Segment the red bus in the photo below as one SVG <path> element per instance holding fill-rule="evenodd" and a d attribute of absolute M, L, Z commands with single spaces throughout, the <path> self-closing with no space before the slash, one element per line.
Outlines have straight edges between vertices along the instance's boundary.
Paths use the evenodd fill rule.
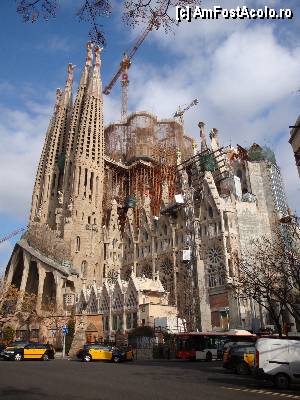
<path fill-rule="evenodd" d="M 176 335 L 176 358 L 180 359 L 195 360 L 203 360 L 210 361 L 214 359 L 222 359 L 224 344 L 230 342 L 256 342 L 256 335 L 244 330 L 232 330 L 225 332 L 202 332 L 180 333 Z"/>

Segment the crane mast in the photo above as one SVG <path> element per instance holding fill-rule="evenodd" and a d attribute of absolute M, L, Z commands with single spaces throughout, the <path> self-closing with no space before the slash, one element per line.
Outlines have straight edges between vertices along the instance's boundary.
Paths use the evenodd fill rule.
<path fill-rule="evenodd" d="M 128 108 L 128 88 L 129 84 L 128 73 L 131 63 L 131 60 L 140 46 L 143 42 L 149 33 L 152 29 L 154 25 L 152 21 L 143 32 L 134 44 L 129 53 L 124 53 L 123 58 L 120 64 L 119 68 L 107 86 L 103 89 L 103 94 L 108 95 L 110 94 L 112 88 L 121 75 L 121 86 L 122 94 L 121 98 L 122 102 L 121 107 L 121 119 L 124 120 L 127 118 Z"/>

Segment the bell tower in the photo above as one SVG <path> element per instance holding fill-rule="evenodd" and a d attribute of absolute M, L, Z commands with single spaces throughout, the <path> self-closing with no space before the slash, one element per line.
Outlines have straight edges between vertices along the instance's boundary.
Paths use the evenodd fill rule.
<path fill-rule="evenodd" d="M 55 211 L 58 204 L 61 200 L 61 195 L 63 183 L 65 156 L 70 122 L 72 110 L 72 91 L 74 66 L 70 63 L 68 67 L 66 84 L 63 92 L 58 88 L 56 92 L 56 102 L 54 112 L 49 124 L 37 172 L 32 199 L 32 205 L 30 217 L 30 223 L 37 222 L 44 224 L 48 224 L 50 228 L 56 229 L 56 220 Z"/>
<path fill-rule="evenodd" d="M 65 166 L 66 171 L 63 188 L 64 196 L 60 229 L 66 242 L 70 243 L 73 258 L 72 263 L 84 282 L 90 283 L 94 281 L 100 284 L 102 277 L 102 272 L 100 268 L 102 257 L 103 238 L 102 231 L 102 210 L 104 167 L 104 132 L 102 86 L 100 75 L 101 62 L 100 58 L 101 48 L 95 47 L 94 52 L 95 58 L 94 65 L 92 65 L 92 46 L 89 42 L 87 49 L 87 57 L 74 106 L 67 146 L 67 154 Z"/>

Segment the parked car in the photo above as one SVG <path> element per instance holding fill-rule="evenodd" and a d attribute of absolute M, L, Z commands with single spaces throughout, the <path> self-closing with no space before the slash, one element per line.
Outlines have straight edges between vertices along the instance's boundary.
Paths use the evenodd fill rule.
<path fill-rule="evenodd" d="M 255 354 L 256 351 L 254 342 L 249 344 L 237 345 L 233 345 L 227 349 L 223 356 L 223 367 L 231 370 L 235 372 L 240 375 L 250 374 L 251 370 L 254 366 Z"/>
<path fill-rule="evenodd" d="M 300 341 L 298 337 L 288 337 L 282 338 L 276 337 L 258 338 L 256 345 L 255 368 L 255 375 L 260 378 L 265 378 L 272 381 L 278 389 L 287 389 L 291 383 L 300 383 Z"/>
<path fill-rule="evenodd" d="M 3 355 L 4 359 L 9 360 L 13 360 L 17 361 L 35 359 L 42 360 L 46 361 L 50 359 L 54 359 L 54 350 L 52 346 L 48 344 L 36 343 L 27 343 L 23 347 L 17 346 L 9 346 L 3 351 Z"/>
<path fill-rule="evenodd" d="M 2 342 L 0 342 L 0 358 L 4 357 L 3 356 L 3 352 L 6 347 L 6 344 Z"/>
<path fill-rule="evenodd" d="M 256 337 L 255 340 L 247 341 L 231 341 L 225 342 L 221 350 L 221 355 L 222 353 L 221 359 L 226 360 L 228 356 L 228 354 L 231 348 L 235 346 L 255 346 Z"/>
<path fill-rule="evenodd" d="M 11 348 L 23 348 L 28 344 L 30 343 L 27 341 L 19 341 L 17 340 L 15 341 L 10 342 L 7 346 L 8 349 L 8 347 Z"/>
<path fill-rule="evenodd" d="M 131 349 L 118 347 L 108 346 L 100 344 L 86 344 L 83 348 L 79 350 L 76 357 L 83 361 L 88 362 L 95 360 L 102 360 L 111 361 L 116 363 L 124 361 L 129 361 L 133 360 L 133 352 Z"/>

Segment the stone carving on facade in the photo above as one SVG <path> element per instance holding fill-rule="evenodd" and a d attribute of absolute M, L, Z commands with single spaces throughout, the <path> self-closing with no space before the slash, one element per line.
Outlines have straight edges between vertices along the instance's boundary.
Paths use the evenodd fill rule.
<path fill-rule="evenodd" d="M 57 88 L 56 91 L 56 95 L 55 110 L 57 112 L 59 107 L 62 96 L 62 90 L 59 88 Z"/>
<path fill-rule="evenodd" d="M 87 46 L 86 66 L 90 66 L 92 65 L 93 57 L 93 46 L 94 46 L 92 42 L 88 42 L 86 48 Z"/>
<path fill-rule="evenodd" d="M 64 200 L 64 196 L 62 191 L 58 191 L 58 204 L 62 205 Z"/>

